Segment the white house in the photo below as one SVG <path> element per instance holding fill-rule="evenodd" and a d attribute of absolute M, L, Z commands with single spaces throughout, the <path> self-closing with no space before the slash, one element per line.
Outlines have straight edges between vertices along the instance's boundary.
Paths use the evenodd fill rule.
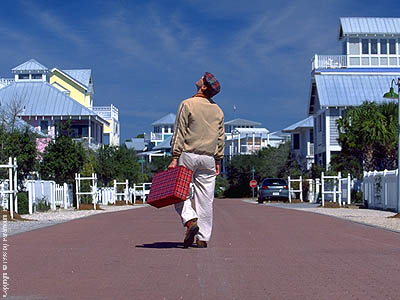
<path fill-rule="evenodd" d="M 343 51 L 341 55 L 315 55 L 312 61 L 312 71 L 308 109 L 308 114 L 314 118 L 314 156 L 315 162 L 328 168 L 333 155 L 340 152 L 341 148 L 337 141 L 338 133 L 336 120 L 342 116 L 348 107 L 361 105 L 366 100 L 379 102 L 388 101 L 383 98 L 383 94 L 387 92 L 391 84 L 391 80 L 400 76 L 400 18 L 340 18 L 339 35 L 339 40 L 342 44 Z"/>
<path fill-rule="evenodd" d="M 291 134 L 291 145 L 290 149 L 292 158 L 293 158 L 298 162 L 300 167 L 304 170 L 310 170 L 312 165 L 314 162 L 314 142 L 313 144 L 314 136 L 313 130 L 314 126 L 314 120 L 312 116 L 309 117 L 296 123 L 291 125 L 281 131 Z"/>

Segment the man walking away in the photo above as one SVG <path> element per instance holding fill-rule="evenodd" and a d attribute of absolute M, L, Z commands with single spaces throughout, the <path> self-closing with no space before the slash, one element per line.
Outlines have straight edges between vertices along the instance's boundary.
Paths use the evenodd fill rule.
<path fill-rule="evenodd" d="M 193 209 L 190 197 L 184 202 L 175 204 L 175 209 L 181 217 L 183 225 L 187 228 L 184 240 L 184 248 L 191 246 L 196 238 L 197 247 L 202 248 L 206 248 L 211 236 L 213 221 L 213 206 L 215 183 L 216 176 L 220 173 L 220 161 L 223 157 L 224 151 L 224 140 L 225 136 L 224 127 L 224 116 L 222 110 L 211 98 L 220 92 L 220 84 L 211 73 L 206 72 L 196 83 L 197 92 L 194 96 L 183 101 L 179 106 L 174 127 L 174 132 L 171 142 L 171 151 L 173 159 L 168 168 L 173 168 L 178 165 L 187 167 L 193 171 L 194 196 L 193 196 L 195 207 Z"/>

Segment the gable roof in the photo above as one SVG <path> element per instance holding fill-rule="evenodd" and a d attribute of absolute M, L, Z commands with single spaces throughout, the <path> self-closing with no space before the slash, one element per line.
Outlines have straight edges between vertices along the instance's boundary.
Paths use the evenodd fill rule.
<path fill-rule="evenodd" d="M 62 70 L 63 72 L 71 77 L 83 85 L 87 88 L 89 88 L 90 80 L 92 72 L 92 70 L 90 69 L 72 69 L 70 70 Z"/>
<path fill-rule="evenodd" d="M 376 18 L 368 17 L 344 17 L 340 19 L 340 28 L 339 39 L 340 39 L 347 35 L 362 34 L 391 34 L 400 35 L 400 18 L 382 18 L 374 17 Z"/>
<path fill-rule="evenodd" d="M 49 136 L 43 133 L 34 127 L 23 120 L 19 117 L 16 117 L 15 120 L 14 124 L 14 128 L 21 131 L 27 128 L 29 132 L 33 133 L 38 137 L 44 138 Z M 2 114 L 2 118 L 1 122 L 5 125 L 5 129 L 8 131 L 11 131 L 11 126 L 10 117 L 7 113 L 3 113 L 5 114 Z"/>
<path fill-rule="evenodd" d="M 152 123 L 152 125 L 173 125 L 175 123 L 176 115 L 172 113 L 170 113 L 160 119 Z"/>
<path fill-rule="evenodd" d="M 280 130 L 278 131 L 277 131 L 270 133 L 269 138 L 271 140 L 288 140 L 290 138 L 290 134 L 288 133 L 286 133 L 281 130 Z"/>
<path fill-rule="evenodd" d="M 323 74 L 319 75 L 315 75 L 316 84 L 319 103 L 321 107 L 338 107 L 357 106 L 366 101 L 385 102 L 388 100 L 382 97 L 390 88 L 392 79 L 394 79 L 394 75 L 336 75 Z"/>
<path fill-rule="evenodd" d="M 92 116 L 103 123 L 109 126 L 109 123 L 94 112 L 73 99 L 46 82 L 15 82 L 1 89 L 0 90 L 0 104 L 9 103 L 15 99 L 20 100 L 25 107 L 24 111 L 19 115 L 23 116 Z"/>
<path fill-rule="evenodd" d="M 240 119 L 234 119 L 230 121 L 225 122 L 224 126 L 225 125 L 229 125 L 244 126 L 258 126 L 262 124 L 260 123 L 248 120 L 242 119 L 238 118 Z"/>
<path fill-rule="evenodd" d="M 126 145 L 128 149 L 134 149 L 135 151 L 139 151 L 141 152 L 146 150 L 147 146 L 147 145 L 144 140 L 144 138 L 132 138 L 131 141 L 129 141 L 125 142 L 125 146 Z"/>
<path fill-rule="evenodd" d="M 48 68 L 38 62 L 34 59 L 30 59 L 29 61 L 23 63 L 12 69 L 12 73 L 30 72 L 47 72 L 48 70 Z"/>
<path fill-rule="evenodd" d="M 160 150 L 171 149 L 171 145 L 170 145 L 172 137 L 173 136 L 170 136 L 167 138 L 162 142 L 153 148 L 153 150 Z"/>
<path fill-rule="evenodd" d="M 293 124 L 289 126 L 282 130 L 282 132 L 291 132 L 295 131 L 300 128 L 313 128 L 314 124 L 314 118 L 311 116 L 307 117 L 307 118 Z"/>

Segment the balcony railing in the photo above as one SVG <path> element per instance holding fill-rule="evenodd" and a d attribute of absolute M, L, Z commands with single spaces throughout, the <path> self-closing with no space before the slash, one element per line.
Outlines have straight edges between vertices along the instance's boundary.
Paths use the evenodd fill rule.
<path fill-rule="evenodd" d="M 155 133 L 151 132 L 149 133 L 145 133 L 145 141 L 148 141 L 152 142 L 157 141 L 161 141 L 163 140 L 163 136 L 162 133 Z"/>
<path fill-rule="evenodd" d="M 93 107 L 93 111 L 95 112 L 100 116 L 107 120 L 111 120 L 113 119 L 118 120 L 118 110 L 115 106 L 111 104 L 110 106 L 103 106 Z"/>
<path fill-rule="evenodd" d="M 347 68 L 347 56 L 345 55 L 315 55 L 312 60 L 312 70 L 319 69 L 330 69 Z"/>
<path fill-rule="evenodd" d="M 309 142 L 307 142 L 307 156 L 311 156 L 314 157 L 314 144 Z"/>
<path fill-rule="evenodd" d="M 5 86 L 9 85 L 14 82 L 14 79 L 10 78 L 0 78 L 0 84 L 5 85 Z"/>

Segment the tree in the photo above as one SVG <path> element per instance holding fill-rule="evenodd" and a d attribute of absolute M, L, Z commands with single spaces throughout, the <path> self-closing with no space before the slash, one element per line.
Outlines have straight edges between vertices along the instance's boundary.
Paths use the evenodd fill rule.
<path fill-rule="evenodd" d="M 85 162 L 86 156 L 85 150 L 81 143 L 75 142 L 70 137 L 64 136 L 59 136 L 47 146 L 42 156 L 43 158 L 40 167 L 40 174 L 43 179 L 52 180 L 56 181 L 58 184 L 67 183 L 73 183 L 75 179 L 75 174 L 80 172 Z"/>
<path fill-rule="evenodd" d="M 265 148 L 252 155 L 242 155 L 234 156 L 227 166 L 227 179 L 229 184 L 229 188 L 226 191 L 225 195 L 229 197 L 242 197 L 250 195 L 251 191 L 249 187 L 249 182 L 252 177 L 252 168 L 254 168 L 254 177 L 259 183 L 263 178 L 270 177 L 283 177 L 290 173 L 288 169 L 287 169 L 289 157 L 289 150 L 290 146 L 289 143 L 285 143 L 276 148 L 272 147 Z"/>
<path fill-rule="evenodd" d="M 96 171 L 101 184 L 108 186 L 112 185 L 114 179 L 121 181 L 128 179 L 132 183 L 137 183 L 142 181 L 141 168 L 138 162 L 135 151 L 132 149 L 128 149 L 125 145 L 120 147 L 106 145 L 99 149 L 97 153 L 97 162 Z"/>
<path fill-rule="evenodd" d="M 397 133 L 398 115 L 397 110 L 398 108 L 397 103 L 391 102 L 380 104 L 366 101 L 361 106 L 349 108 L 343 117 L 337 121 L 339 132 L 339 144 L 343 147 L 339 158 L 337 155 L 332 162 L 338 170 L 342 171 L 344 170 L 351 171 L 351 168 L 356 168 L 360 174 L 363 171 L 382 170 L 397 167 L 397 152 L 398 138 Z"/>
<path fill-rule="evenodd" d="M 37 169 L 37 157 L 36 138 L 35 134 L 31 133 L 28 128 L 20 130 L 15 129 L 11 132 L 6 131 L 4 126 L 0 126 L 0 162 L 4 163 L 7 162 L 9 157 L 16 157 L 18 166 L 18 181 L 20 185 L 23 180 L 27 178 L 31 173 Z"/>

